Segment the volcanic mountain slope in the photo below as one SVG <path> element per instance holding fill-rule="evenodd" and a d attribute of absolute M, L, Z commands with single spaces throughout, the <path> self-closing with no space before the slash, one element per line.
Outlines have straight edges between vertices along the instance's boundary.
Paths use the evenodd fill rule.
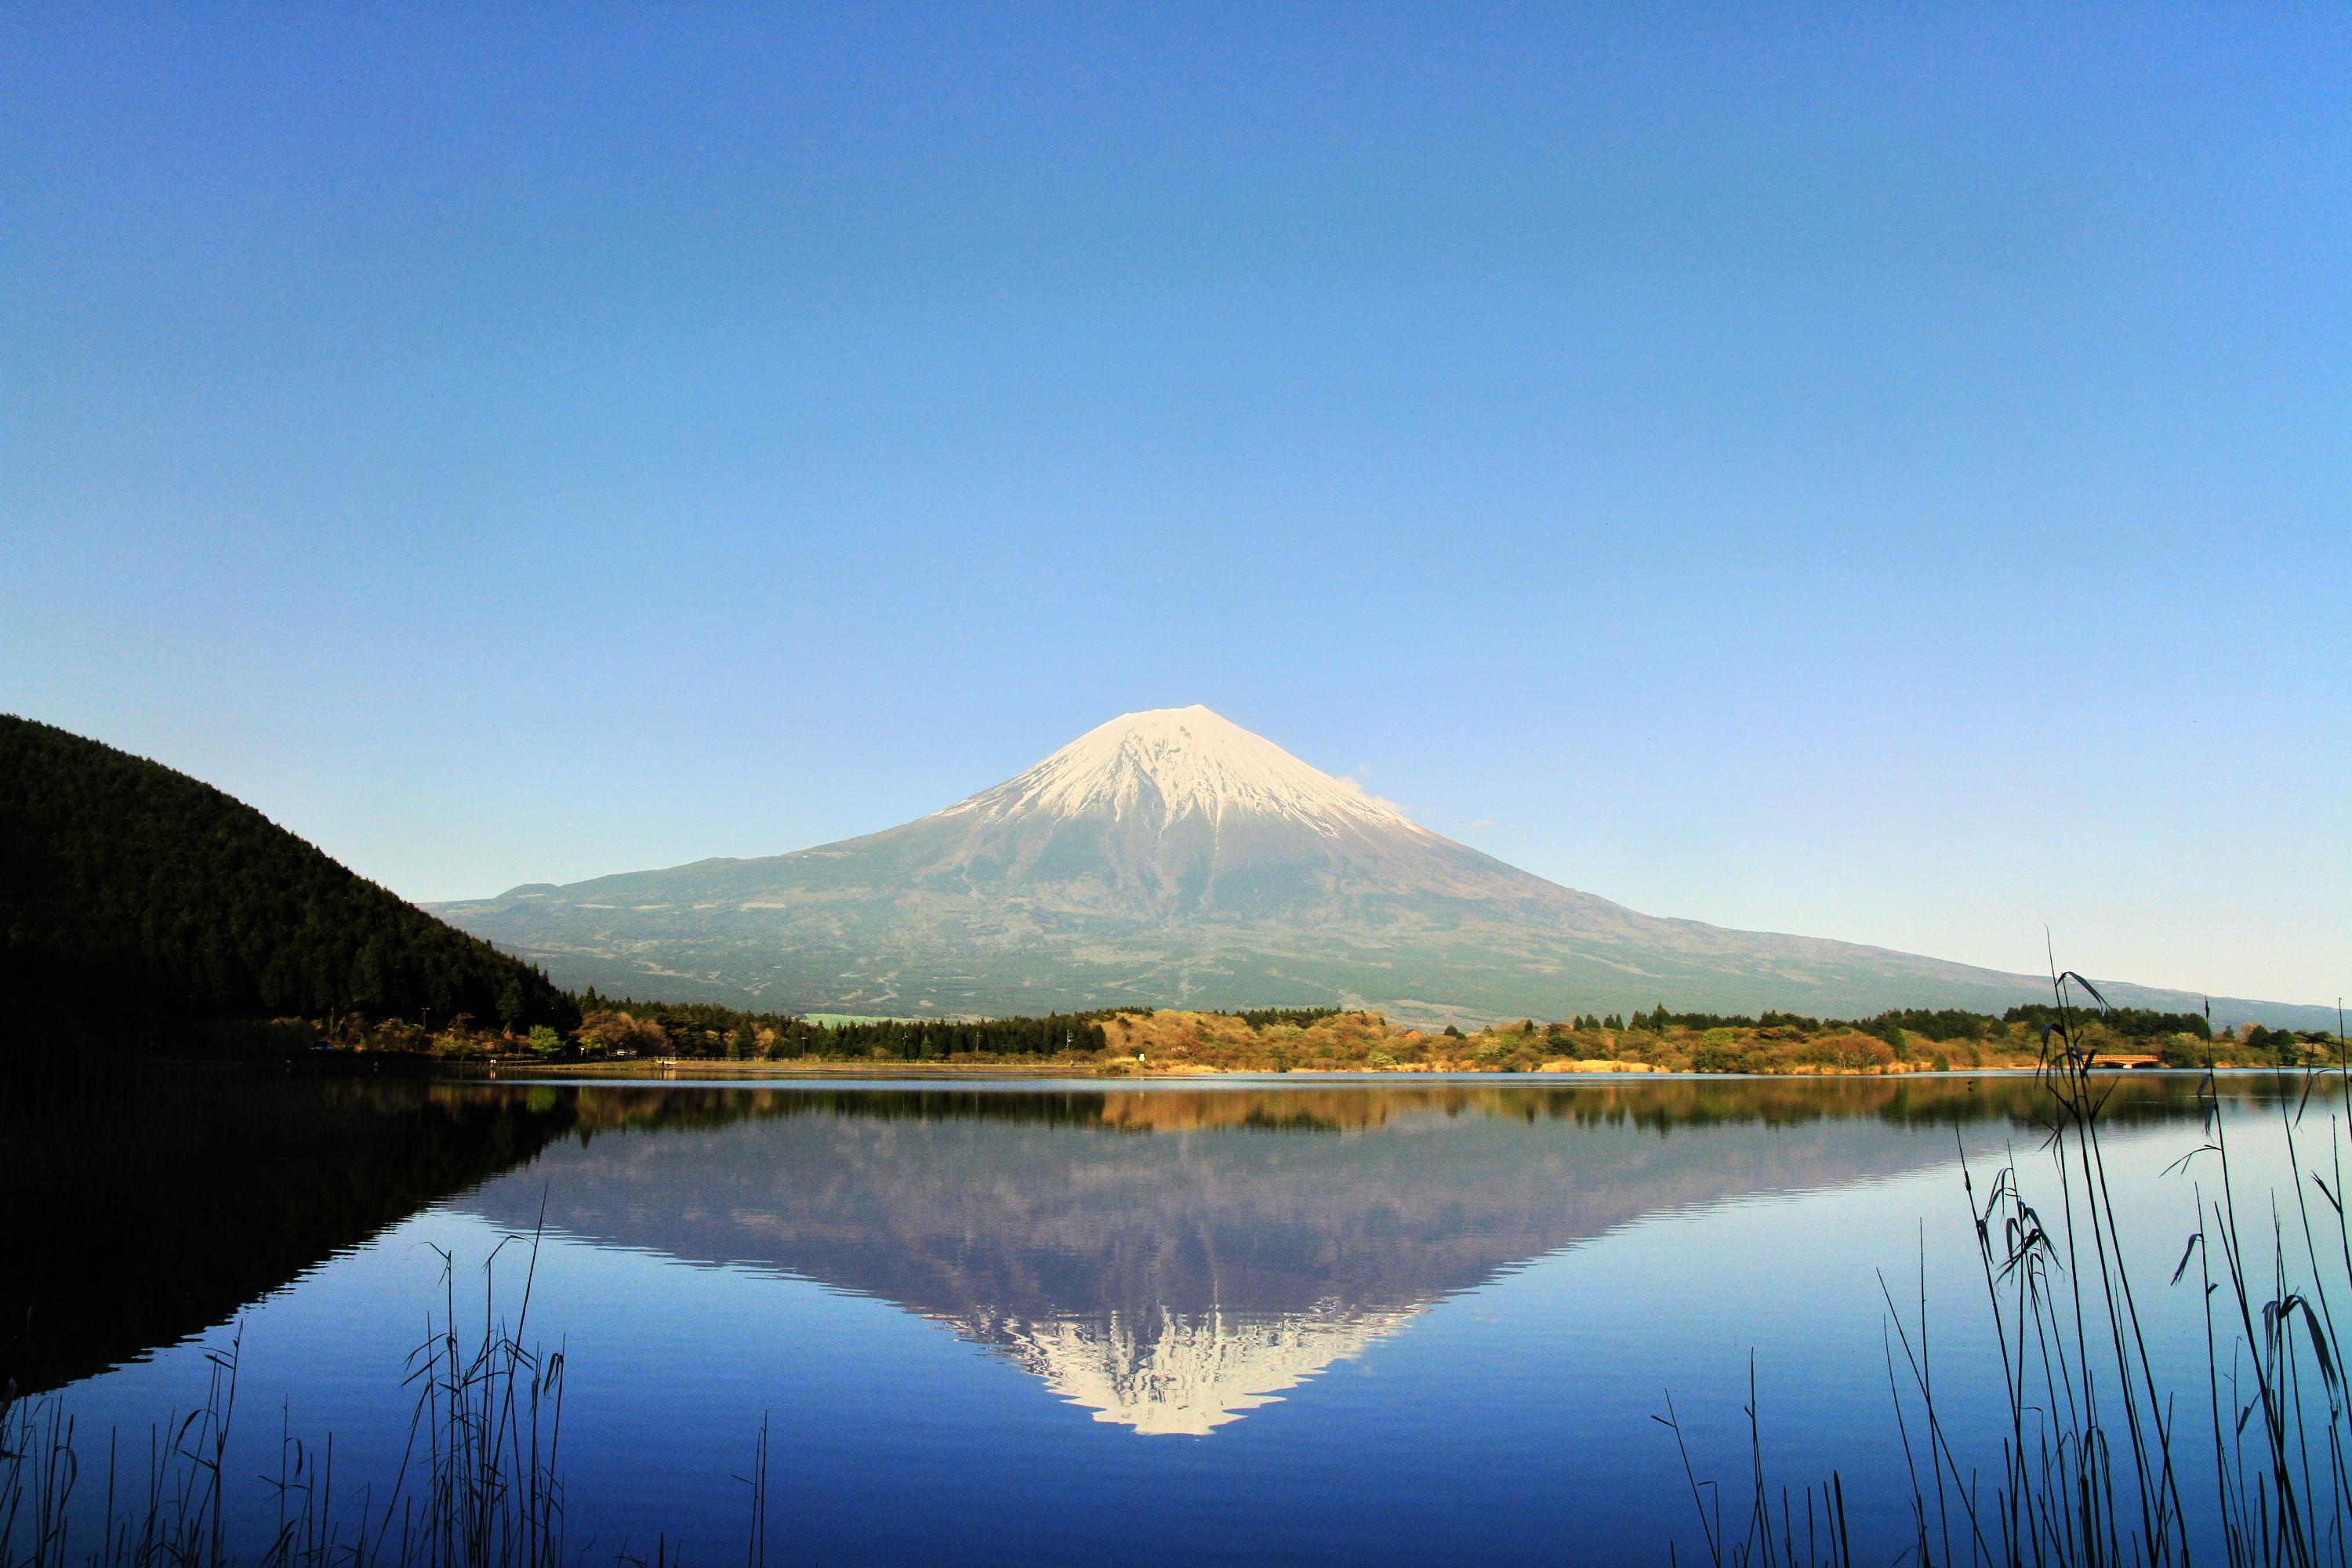
<path fill-rule="evenodd" d="M 862 837 L 763 859 L 718 859 L 572 884 L 522 886 L 495 899 L 436 907 L 450 921 L 543 964 L 558 978 L 614 994 L 749 1002 L 781 1009 L 926 1016 L 1004 1015 L 1135 1004 L 1209 1007 L 1325 1003 L 1379 1006 L 1403 1021 L 1538 1016 L 1652 1007 L 1865 1016 L 1892 1005 L 1964 1005 L 1994 1010 L 2047 995 L 2047 982 L 1859 945 L 1654 918 L 1528 873 L 1420 826 L 1396 809 L 1200 706 L 1131 713 L 1098 727 L 1013 779 L 918 821 Z M 2201 998 L 2126 987 L 2134 1003 L 2190 1008 Z M 2306 1010 L 2259 1008 L 2265 1022 Z"/>

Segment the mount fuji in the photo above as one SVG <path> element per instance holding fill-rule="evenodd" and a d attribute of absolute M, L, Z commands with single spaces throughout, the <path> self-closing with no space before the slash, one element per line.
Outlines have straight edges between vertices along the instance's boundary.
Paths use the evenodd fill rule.
<path fill-rule="evenodd" d="M 1542 879 L 1419 826 L 1398 809 L 1201 706 L 1129 713 L 1095 729 L 1015 777 L 915 822 L 864 837 L 766 858 L 720 858 L 571 884 L 521 886 L 494 899 L 433 906 L 450 922 L 541 964 L 558 980 L 610 993 L 750 1004 L 777 1010 L 926 1016 L 1014 1015 L 1134 1004 L 1203 1008 L 1316 1004 L 1379 1006 L 1402 1022 L 1473 1021 L 1643 1008 L 1864 1016 L 1892 1006 L 1965 1006 L 1992 1011 L 2048 995 L 2047 981 L 1843 942 L 1655 918 Z M 2125 985 L 2132 1005 L 2193 1009 L 2201 997 Z M 2309 1012 L 2215 999 L 2217 1019 Z"/>

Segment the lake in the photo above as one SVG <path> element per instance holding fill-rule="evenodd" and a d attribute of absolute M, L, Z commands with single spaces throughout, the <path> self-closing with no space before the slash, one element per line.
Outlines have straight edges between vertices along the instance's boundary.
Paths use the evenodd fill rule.
<path fill-rule="evenodd" d="M 398 1470 L 416 1401 L 404 1358 L 453 1301 L 462 1331 L 529 1310 L 520 1338 L 564 1355 L 561 1452 L 566 1537 L 574 1554 L 744 1561 L 755 1440 L 769 1431 L 769 1563 L 1603 1563 L 1704 1560 L 1704 1531 L 1665 1414 L 1670 1396 L 1701 1482 L 1720 1482 L 1723 1515 L 1748 1517 L 1750 1378 L 1771 1487 L 1839 1482 L 1858 1561 L 1890 1561 L 1915 1528 L 1890 1378 L 1889 1300 L 1915 1335 L 1925 1301 L 1943 1415 L 1961 1451 L 1997 1454 L 2004 1420 L 1961 1163 L 1979 1183 L 2014 1159 L 2026 1189 L 2051 1191 L 2042 1092 L 2030 1079 L 1692 1079 L 666 1084 L 360 1081 L 157 1070 L 14 1123 L 5 1275 L 33 1327 L 13 1352 L 17 1376 L 75 1417 L 87 1475 L 110 1430 L 142 1456 L 156 1425 L 204 1403 L 215 1356 L 236 1345 L 236 1415 L 224 1471 L 232 1538 L 266 1538 L 282 1435 L 333 1439 L 339 1489 Z M 2204 1398 L 2198 1271 L 2167 1284 L 2191 1222 L 2203 1126 L 2196 1078 L 2136 1074 L 2115 1083 L 2104 1149 L 2156 1359 Z M 2278 1183 L 2289 1133 L 2324 1149 L 2341 1110 L 2298 1082 L 2242 1078 L 2220 1089 L 2243 1182 Z"/>

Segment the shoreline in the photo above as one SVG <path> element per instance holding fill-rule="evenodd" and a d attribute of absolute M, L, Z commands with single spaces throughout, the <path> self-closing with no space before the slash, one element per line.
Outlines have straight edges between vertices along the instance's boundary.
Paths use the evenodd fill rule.
<path fill-rule="evenodd" d="M 952 1064 L 939 1062 L 749 1062 L 683 1058 L 547 1064 L 525 1060 L 445 1065 L 436 1077 L 486 1081 L 610 1080 L 638 1084 L 679 1082 L 762 1083 L 821 1080 L 908 1082 L 1068 1081 L 1107 1085 L 1134 1083 L 1302 1082 L 1361 1084 L 1557 1080 L 1592 1082 L 1627 1079 L 1672 1081 L 1827 1079 L 1958 1079 L 2027 1076 L 2040 1069 L 2025 1064 L 1935 1070 L 1927 1068 L 1890 1071 L 1832 1068 L 1779 1073 L 1678 1071 L 1633 1064 L 1597 1065 L 1586 1062 L 1515 1072 L 1474 1068 L 1221 1068 L 1188 1066 L 1104 1071 L 1098 1063 Z M 2257 1074 L 2293 1070 L 2267 1067 L 2169 1068 L 2156 1063 L 2117 1062 L 2094 1070 L 2124 1074 L 2200 1075 L 2207 1071 Z"/>
<path fill-rule="evenodd" d="M 1202 1080 L 1301 1074 L 1350 1081 L 1441 1075 L 1877 1077 L 1988 1069 L 2032 1070 L 2043 1061 L 2044 1036 L 2066 1013 L 2037 1005 L 2000 1018 L 1955 1011 L 1895 1010 L 1871 1020 L 1822 1020 L 1769 1012 L 1754 1017 L 1668 1012 L 1487 1025 L 1474 1031 L 1404 1029 L 1376 1012 L 1309 1008 L 1219 1014 L 1160 1008 L 971 1021 L 887 1019 L 831 1026 L 701 1004 L 602 1007 L 592 998 L 578 1027 L 425 1032 L 419 1026 L 343 1020 L 331 1027 L 288 1019 L 269 1026 L 287 1046 L 300 1040 L 313 1058 L 423 1056 L 449 1072 L 490 1078 L 542 1072 L 552 1081 L 772 1079 L 956 1081 L 963 1079 Z M 2202 1017 L 2124 1011 L 2082 1025 L 2098 1070 L 2294 1066 L 2341 1055 L 2335 1037 L 2260 1030 L 2215 1036 Z"/>

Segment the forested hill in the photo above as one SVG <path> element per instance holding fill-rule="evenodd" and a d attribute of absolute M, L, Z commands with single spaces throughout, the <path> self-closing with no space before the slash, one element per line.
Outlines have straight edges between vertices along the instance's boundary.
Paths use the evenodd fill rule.
<path fill-rule="evenodd" d="M 43 723 L 0 714 L 0 996 L 32 1017 L 134 1012 L 160 1017 L 364 1015 L 416 1018 L 429 1008 L 436 1025 L 469 1013 L 483 1025 L 577 1022 L 576 1007 L 540 973 L 416 909 L 219 790 L 163 766 Z"/>

